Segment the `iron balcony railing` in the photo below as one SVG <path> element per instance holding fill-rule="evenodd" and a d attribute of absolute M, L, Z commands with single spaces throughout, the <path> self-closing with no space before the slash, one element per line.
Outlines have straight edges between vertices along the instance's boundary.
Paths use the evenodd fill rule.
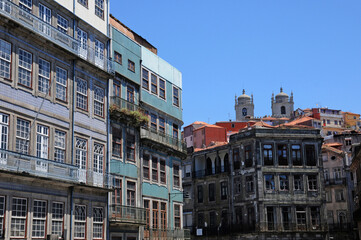
<path fill-rule="evenodd" d="M 325 185 L 345 185 L 346 183 L 346 178 L 327 178 L 329 179 L 325 179 Z"/>
<path fill-rule="evenodd" d="M 140 133 L 140 137 L 144 139 L 148 139 L 162 144 L 169 147 L 173 148 L 173 149 L 182 153 L 186 154 L 187 151 L 186 144 L 184 141 L 174 137 L 165 133 L 152 128 L 146 126 L 142 126 L 141 129 Z"/>
<path fill-rule="evenodd" d="M 136 104 L 123 99 L 120 97 L 116 96 L 112 96 L 111 98 L 110 96 L 110 103 L 114 105 L 120 109 L 126 109 L 130 111 L 143 111 L 143 107 L 142 109 L 139 105 L 136 105 Z"/>
<path fill-rule="evenodd" d="M 87 185 L 106 188 L 111 188 L 113 184 L 112 176 L 109 174 L 95 172 L 91 170 L 81 169 L 77 166 L 46 159 L 36 157 L 25 154 L 14 152 L 8 150 L 0 149 L 0 169 L 8 171 L 17 173 L 34 175 L 35 176 L 49 178 L 55 180 L 60 180 L 69 181 L 75 183 L 83 183 Z"/>
<path fill-rule="evenodd" d="M 114 205 L 110 205 L 110 222 L 117 223 L 125 223 L 130 224 L 128 223 L 144 225 L 146 224 L 146 209 L 144 208 L 140 208 L 128 206 L 120 205 L 112 204 Z"/>
<path fill-rule="evenodd" d="M 191 239 L 190 229 L 145 229 L 144 232 L 144 239 L 147 240 L 157 239 L 158 240 L 174 240 L 172 239 L 181 240 L 186 240 Z"/>
<path fill-rule="evenodd" d="M 109 59 L 104 52 L 104 49 L 90 47 L 89 45 L 84 45 L 80 43 L 80 41 L 59 30 L 50 24 L 44 21 L 30 12 L 27 11 L 21 8 L 17 5 L 8 0 L 0 0 L 0 14 L 14 21 L 24 27 L 36 33 L 59 46 L 84 59 L 105 71 L 112 73 L 114 72 L 113 67 L 113 63 L 110 57 Z"/>
<path fill-rule="evenodd" d="M 229 167 L 221 166 L 222 167 L 217 167 L 209 169 L 205 169 L 199 170 L 193 172 L 193 177 L 196 178 L 203 178 L 203 177 L 217 174 L 224 173 L 228 173 L 229 171 Z"/>

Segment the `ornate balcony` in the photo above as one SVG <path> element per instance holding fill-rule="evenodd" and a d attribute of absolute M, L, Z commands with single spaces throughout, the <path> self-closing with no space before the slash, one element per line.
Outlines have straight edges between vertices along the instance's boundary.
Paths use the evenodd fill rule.
<path fill-rule="evenodd" d="M 188 229 L 145 229 L 144 232 L 144 239 L 147 240 L 155 239 L 164 240 L 171 239 L 186 240 L 191 239 L 190 230 Z"/>
<path fill-rule="evenodd" d="M 146 223 L 146 210 L 147 209 L 128 206 L 120 205 L 110 205 L 110 223 L 113 224 L 132 224 L 145 225 Z"/>
<path fill-rule="evenodd" d="M 164 146 L 172 149 L 176 151 L 182 155 L 182 156 L 186 156 L 187 151 L 186 144 L 185 142 L 179 139 L 165 133 L 146 126 L 142 126 L 140 130 L 140 135 L 141 139 L 145 140 L 149 140 L 153 142 L 155 142 Z"/>
<path fill-rule="evenodd" d="M 78 40 L 59 30 L 43 20 L 31 13 L 21 8 L 17 5 L 8 0 L 0 0 L 0 15 L 4 16 L 10 19 L 25 28 L 43 37 L 59 46 L 93 64 L 101 69 L 110 73 L 114 73 L 113 67 L 112 60 L 105 55 L 103 51 L 99 50 L 87 45 L 83 47 Z"/>

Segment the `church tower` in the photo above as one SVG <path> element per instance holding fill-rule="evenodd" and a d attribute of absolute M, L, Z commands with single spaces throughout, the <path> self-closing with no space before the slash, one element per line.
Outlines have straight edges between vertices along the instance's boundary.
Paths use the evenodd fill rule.
<path fill-rule="evenodd" d="M 279 118 L 284 117 L 289 118 L 293 117 L 294 105 L 293 98 L 293 94 L 291 91 L 291 97 L 288 96 L 288 94 L 284 93 L 282 87 L 280 89 L 280 93 L 277 94 L 275 98 L 274 99 L 274 94 L 272 94 L 271 102 L 272 110 L 272 117 Z"/>
<path fill-rule="evenodd" d="M 236 117 L 236 121 L 245 121 L 249 118 L 253 118 L 254 116 L 254 109 L 253 98 L 253 94 L 251 95 L 252 97 L 249 96 L 245 94 L 245 90 L 243 88 L 243 94 L 237 98 L 236 96 L 235 99 L 235 105 Z"/>

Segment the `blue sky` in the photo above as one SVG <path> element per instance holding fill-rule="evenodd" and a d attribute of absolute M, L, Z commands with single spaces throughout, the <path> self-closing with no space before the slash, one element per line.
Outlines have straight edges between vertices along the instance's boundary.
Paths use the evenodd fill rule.
<path fill-rule="evenodd" d="M 129 1 L 111 0 L 111 13 L 130 28 L 146 39 L 158 49 L 158 55 L 180 70 L 183 75 L 183 115 L 184 127 L 195 121 L 204 121 L 210 123 L 235 119 L 234 98 L 242 94 L 242 89 L 245 88 L 247 94 L 254 94 L 255 116 L 271 115 L 271 92 L 277 94 L 281 85 L 286 93 L 294 92 L 295 109 L 320 106 L 361 113 L 361 101 L 359 97 L 361 88 L 361 1 L 351 0 L 247 0 L 207 0 L 135 0 Z"/>

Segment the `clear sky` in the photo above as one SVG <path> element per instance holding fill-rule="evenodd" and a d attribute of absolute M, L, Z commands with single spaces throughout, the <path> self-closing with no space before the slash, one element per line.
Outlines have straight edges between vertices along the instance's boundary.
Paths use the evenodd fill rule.
<path fill-rule="evenodd" d="M 320 106 L 361 113 L 361 1 L 356 0 L 203 0 L 110 0 L 110 12 L 127 26 L 149 41 L 153 45 L 158 48 L 158 55 L 181 71 L 183 75 L 183 127 L 195 121 L 211 122 L 235 120 L 234 97 L 242 94 L 242 89 L 246 88 L 246 94 L 254 94 L 255 116 L 271 115 L 271 95 L 279 93 L 280 85 L 288 95 L 292 90 L 294 94 L 295 109 Z"/>

